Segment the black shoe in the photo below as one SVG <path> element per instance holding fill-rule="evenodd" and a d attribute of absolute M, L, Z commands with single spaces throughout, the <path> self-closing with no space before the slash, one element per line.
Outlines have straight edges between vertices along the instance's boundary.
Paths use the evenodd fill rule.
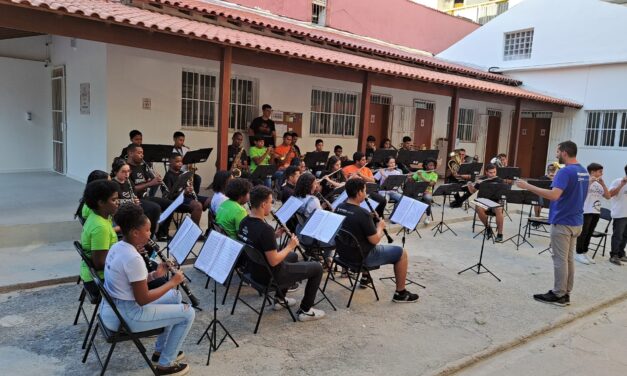
<path fill-rule="evenodd" d="M 167 242 L 169 238 L 167 234 L 161 234 L 157 233 L 156 236 L 157 241 L 162 242 Z"/>
<path fill-rule="evenodd" d="M 503 242 L 503 234 L 497 234 L 496 239 L 495 237 L 495 242 L 499 243 Z"/>
<path fill-rule="evenodd" d="M 400 303 L 413 303 L 417 302 L 419 298 L 418 294 L 411 293 L 405 289 L 401 292 L 396 292 L 393 297 L 393 302 Z"/>
<path fill-rule="evenodd" d="M 458 208 L 462 206 L 462 203 L 460 202 L 454 201 L 450 203 L 450 207 L 453 208 Z"/>
<path fill-rule="evenodd" d="M 539 294 L 533 295 L 533 298 L 538 301 L 549 304 L 560 306 L 567 306 L 570 302 L 570 298 L 565 295 L 561 297 L 556 296 L 550 289 L 546 294 Z"/>
<path fill-rule="evenodd" d="M 614 264 L 620 266 L 622 265 L 622 263 L 619 257 L 615 256 L 611 256 L 609 261 Z"/>
<path fill-rule="evenodd" d="M 189 372 L 190 368 L 188 364 L 182 363 L 173 363 L 173 365 L 167 367 L 163 367 L 157 366 L 156 369 L 156 374 L 159 375 L 180 376 L 185 375 Z"/>
<path fill-rule="evenodd" d="M 297 282 L 296 282 L 288 288 L 288 292 L 292 292 L 296 291 L 299 287 L 299 283 Z"/>
<path fill-rule="evenodd" d="M 154 352 L 151 358 L 151 361 L 154 363 L 158 363 L 158 362 L 160 358 L 160 353 Z M 179 352 L 175 360 L 177 362 L 183 359 L 184 359 L 185 355 L 184 355 L 183 351 L 179 351 Z"/>
<path fill-rule="evenodd" d="M 359 287 L 363 289 L 367 288 L 372 282 L 371 277 L 368 275 L 362 275 L 359 282 Z"/>
<path fill-rule="evenodd" d="M 492 229 L 490 228 L 488 228 L 485 230 L 486 234 L 487 235 L 485 235 L 487 239 L 491 239 L 494 235 Z"/>

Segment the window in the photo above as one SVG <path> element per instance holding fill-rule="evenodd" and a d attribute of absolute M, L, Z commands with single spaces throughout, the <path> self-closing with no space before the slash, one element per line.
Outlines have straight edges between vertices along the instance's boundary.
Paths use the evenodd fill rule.
<path fill-rule="evenodd" d="M 474 110 L 472 109 L 459 108 L 458 119 L 457 139 L 462 142 L 476 142 L 476 136 L 474 132 Z M 450 106 L 448 111 L 447 126 L 447 135 L 449 134 L 451 123 L 451 109 Z"/>
<path fill-rule="evenodd" d="M 531 57 L 533 40 L 534 29 L 527 29 L 529 30 L 524 30 L 507 33 L 505 33 L 504 48 L 504 54 L 503 56 L 504 60 L 528 59 Z"/>
<path fill-rule="evenodd" d="M 419 100 L 415 100 L 414 103 L 415 108 L 418 109 L 434 110 L 435 104 L 432 102 L 425 101 Z"/>
<path fill-rule="evenodd" d="M 335 92 L 318 89 L 312 89 L 311 105 L 310 134 L 350 136 L 354 136 L 357 122 L 357 108 L 358 94 L 347 92 Z"/>
<path fill-rule="evenodd" d="M 584 146 L 592 146 L 611 147 L 615 145 L 615 141 L 617 134 L 617 127 L 619 114 L 622 116 L 621 127 L 619 134 L 619 146 L 623 147 L 627 146 L 626 134 L 627 130 L 626 117 L 627 113 L 625 112 L 620 113 L 616 111 L 590 111 L 588 113 L 585 134 Z"/>
<path fill-rule="evenodd" d="M 381 94 L 371 94 L 371 104 L 373 104 L 390 105 L 391 103 L 392 97 L 387 95 Z"/>
<path fill-rule="evenodd" d="M 181 127 L 214 128 L 216 123 L 216 105 L 217 101 L 216 88 L 216 84 L 217 80 L 215 76 L 188 71 L 182 71 Z"/>
<path fill-rule="evenodd" d="M 233 129 L 244 130 L 248 128 L 258 110 L 256 94 L 256 86 L 254 81 L 249 79 L 235 78 L 231 78 L 230 109 L 230 117 L 229 128 Z"/>
<path fill-rule="evenodd" d="M 326 10 L 327 0 L 312 0 L 312 23 L 323 26 L 327 25 L 326 24 Z"/>

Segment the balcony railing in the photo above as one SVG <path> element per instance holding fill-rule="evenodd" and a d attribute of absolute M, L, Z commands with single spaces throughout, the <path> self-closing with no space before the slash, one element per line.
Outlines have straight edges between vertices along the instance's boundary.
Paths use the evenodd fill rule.
<path fill-rule="evenodd" d="M 476 4 L 445 10 L 447 13 L 455 16 L 469 19 L 482 25 L 488 22 L 492 19 L 508 10 L 509 4 L 509 0 L 498 0 L 496 1 L 492 1 Z"/>

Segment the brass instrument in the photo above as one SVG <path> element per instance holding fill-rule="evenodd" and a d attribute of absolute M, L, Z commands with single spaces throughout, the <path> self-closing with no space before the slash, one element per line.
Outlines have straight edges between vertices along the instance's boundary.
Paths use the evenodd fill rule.
<path fill-rule="evenodd" d="M 457 173 L 460 167 L 463 162 L 459 153 L 457 149 L 449 154 L 450 159 L 447 164 L 448 167 L 452 174 L 453 175 L 457 175 Z"/>
<path fill-rule="evenodd" d="M 240 166 L 241 160 L 241 156 L 245 148 L 241 147 L 240 147 L 238 152 L 235 156 L 232 162 L 231 172 L 232 176 L 237 178 L 241 176 L 242 172 L 240 168 L 236 166 Z"/>

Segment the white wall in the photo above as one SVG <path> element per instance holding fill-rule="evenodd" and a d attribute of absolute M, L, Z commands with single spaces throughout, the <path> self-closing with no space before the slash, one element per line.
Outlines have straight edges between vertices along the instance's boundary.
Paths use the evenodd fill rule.
<path fill-rule="evenodd" d="M 25 60 L 34 60 L 45 61 L 48 57 L 48 50 L 45 42 L 51 38 L 49 36 L 41 35 L 43 36 L 38 36 L 19 38 L 0 40 L 0 57 L 8 57 L 17 58 Z"/>
<path fill-rule="evenodd" d="M 50 95 L 51 87 L 48 69 L 44 68 L 44 63 L 18 59 L 6 58 L 0 58 L 0 130 L 3 134 L 0 138 L 0 159 L 6 162 L 0 166 L 0 172 L 37 171 L 47 171 L 52 169 L 52 140 L 51 107 Z M 26 121 L 26 112 L 32 112 L 32 121 Z"/>

